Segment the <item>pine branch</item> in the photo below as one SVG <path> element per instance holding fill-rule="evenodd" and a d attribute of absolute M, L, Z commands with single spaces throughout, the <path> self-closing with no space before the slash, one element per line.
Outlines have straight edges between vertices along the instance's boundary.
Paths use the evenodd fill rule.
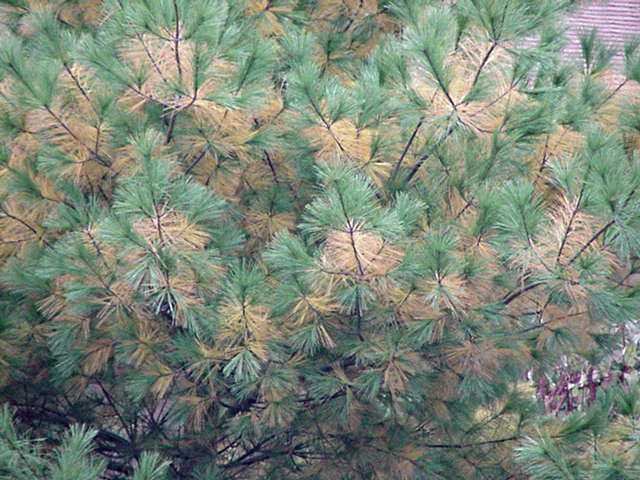
<path fill-rule="evenodd" d="M 305 87 L 305 93 L 313 110 L 319 118 L 323 125 L 329 133 L 331 137 L 332 137 L 336 144 L 343 153 L 346 153 L 346 151 L 341 143 L 335 135 L 331 128 L 331 125 L 327 121 L 322 113 L 320 109 L 316 104 L 309 92 L 307 92 Z"/>
<path fill-rule="evenodd" d="M 408 141 L 403 149 L 402 153 L 395 165 L 392 173 L 389 179 L 395 179 L 404 160 L 404 159 L 412 145 L 418 133 L 424 122 L 424 117 L 421 117 L 419 121 L 413 131 Z"/>
<path fill-rule="evenodd" d="M 197 166 L 204 157 L 206 154 L 208 149 L 206 147 L 202 149 L 202 150 L 195 158 L 192 162 L 187 168 L 184 173 L 186 175 L 190 174 L 193 169 Z"/>
<path fill-rule="evenodd" d="M 537 281 L 525 286 L 506 295 L 501 301 L 502 304 L 507 305 L 509 304 L 523 294 L 528 292 L 539 287 L 540 286 L 546 283 L 542 281 Z"/>
<path fill-rule="evenodd" d="M 44 108 L 57 123 L 80 145 L 92 154 L 92 158 L 101 165 L 110 169 L 111 169 L 111 163 L 106 160 L 99 155 L 98 152 L 91 147 L 85 144 L 70 128 L 63 119 L 54 112 L 50 107 L 45 105 Z"/>
<path fill-rule="evenodd" d="M 42 478 L 40 474 L 26 457 L 20 446 L 16 445 L 12 438 L 0 430 L 0 437 L 4 439 L 9 445 L 14 452 L 18 454 L 19 457 L 22 462 L 32 474 L 34 480 L 37 480 Z"/>
<path fill-rule="evenodd" d="M 521 436 L 514 435 L 513 436 L 502 438 L 471 443 L 449 444 L 420 444 L 426 448 L 441 449 L 462 449 L 471 448 L 479 446 L 491 445 L 520 440 Z"/>
<path fill-rule="evenodd" d="M 474 118 L 474 117 L 483 113 L 495 105 L 499 102 L 505 97 L 511 93 L 516 89 L 520 82 L 526 78 L 526 74 L 524 74 L 514 81 L 512 81 L 508 89 L 503 92 L 490 102 L 478 110 L 469 115 L 469 118 Z"/>
<path fill-rule="evenodd" d="M 615 224 L 615 220 L 612 219 L 599 229 L 580 249 L 568 262 L 569 265 L 579 258 L 591 245 L 593 243 L 600 237 L 606 233 L 609 228 Z"/>
<path fill-rule="evenodd" d="M 169 118 L 168 127 L 164 144 L 167 145 L 172 142 L 175 126 L 176 120 L 178 112 L 177 111 L 173 111 L 170 116 Z"/>
<path fill-rule="evenodd" d="M 582 311 L 571 314 L 565 315 L 560 317 L 551 319 L 525 328 L 516 332 L 517 336 L 518 335 L 524 334 L 538 329 L 543 328 L 552 323 L 557 323 L 558 321 L 587 314 L 590 313 L 586 311 Z M 542 310 L 535 312 L 539 317 L 544 313 L 544 309 L 540 309 Z"/>
<path fill-rule="evenodd" d="M 342 212 L 343 215 L 347 224 L 347 232 L 349 235 L 350 240 L 350 244 L 352 249 L 357 266 L 358 275 L 363 276 L 364 274 L 364 270 L 360 256 L 356 246 L 354 237 L 355 229 L 351 219 L 347 211 L 342 194 L 337 188 L 338 196 Z"/>
<path fill-rule="evenodd" d="M 545 139 L 545 143 L 543 149 L 543 155 L 541 163 L 536 176 L 536 182 L 542 175 L 542 173 L 546 166 L 549 157 L 548 154 L 549 144 L 550 138 L 550 134 L 547 134 Z M 564 131 L 563 134 L 564 136 Z"/>
<path fill-rule="evenodd" d="M 278 177 L 275 167 L 270 155 L 269 154 L 265 149 L 264 152 L 264 158 L 270 170 L 275 184 L 279 184 L 280 183 Z"/>
<path fill-rule="evenodd" d="M 482 59 L 480 64 L 475 74 L 470 87 L 468 91 L 471 93 L 476 86 L 484 69 L 488 63 L 491 56 L 494 51 L 498 45 L 497 41 L 494 40 Z"/>
<path fill-rule="evenodd" d="M 271 441 L 278 437 L 279 433 L 275 433 L 268 436 L 260 441 L 250 449 L 236 459 L 221 466 L 225 469 L 230 469 L 239 466 L 247 464 L 247 462 L 253 463 L 262 461 L 269 458 L 269 454 L 263 453 L 265 452 L 260 452 L 263 447 Z M 261 453 L 260 456 L 253 459 L 248 458 L 257 453 Z"/>
<path fill-rule="evenodd" d="M 434 63 L 428 48 L 423 48 L 421 51 L 426 58 L 428 62 L 432 67 L 432 73 L 438 85 L 449 103 L 454 111 L 457 111 L 457 105 L 453 100 L 443 80 L 437 72 L 437 68 L 434 68 Z"/>
<path fill-rule="evenodd" d="M 177 1 L 173 0 L 173 4 L 175 20 L 175 32 L 173 41 L 174 45 L 175 60 L 178 73 L 179 79 L 182 80 L 183 74 L 179 49 L 180 45 L 180 16 Z"/>
<path fill-rule="evenodd" d="M 136 37 L 141 44 L 145 53 L 151 64 L 154 69 L 161 79 L 165 85 L 170 85 L 169 81 L 167 80 L 148 47 L 144 41 L 143 35 L 136 33 Z"/>
<path fill-rule="evenodd" d="M 408 175 L 403 182 L 405 185 L 411 182 L 413 178 L 424 163 L 450 135 L 454 132 L 456 128 L 456 124 L 452 122 L 442 137 L 432 145 L 428 152 L 421 156 L 411 169 Z"/>
<path fill-rule="evenodd" d="M 13 215 L 7 211 L 0 202 L 0 210 L 6 217 L 11 219 L 19 223 L 24 226 L 32 232 L 37 237 L 39 237 L 38 230 L 27 222 L 18 217 Z M 41 239 L 46 246 L 50 246 L 49 242 L 44 238 Z"/>
<path fill-rule="evenodd" d="M 589 247 L 603 235 L 616 223 L 615 218 L 613 218 L 598 230 L 581 248 L 568 262 L 569 265 L 579 258 Z M 623 203 L 621 209 L 625 209 L 635 193 L 635 189 L 634 188 L 629 194 Z"/>
<path fill-rule="evenodd" d="M 571 231 L 573 223 L 580 209 L 586 183 L 584 183 L 581 189 L 577 200 L 576 205 L 572 211 L 569 221 L 565 229 L 564 233 L 562 237 L 561 242 L 555 261 L 556 267 L 559 263 L 565 246 Z"/>
<path fill-rule="evenodd" d="M 454 220 L 458 220 L 469 208 L 473 206 L 474 199 L 475 199 L 473 195 L 465 202 L 465 204 L 460 210 L 454 217 Z"/>
<path fill-rule="evenodd" d="M 628 78 L 626 78 L 602 101 L 598 107 L 598 109 L 602 107 L 616 95 L 628 82 Z"/>
<path fill-rule="evenodd" d="M 62 62 L 64 70 L 67 74 L 72 80 L 82 95 L 94 112 L 97 114 L 97 112 L 94 105 L 85 89 L 81 84 L 78 78 L 72 71 L 67 62 Z"/>
<path fill-rule="evenodd" d="M 120 422 L 123 429 L 127 434 L 129 438 L 129 442 L 133 442 L 134 436 L 130 428 L 129 423 L 125 421 L 120 411 L 116 406 L 112 397 L 97 377 L 94 377 L 94 380 L 102 392 L 108 404 Z"/>

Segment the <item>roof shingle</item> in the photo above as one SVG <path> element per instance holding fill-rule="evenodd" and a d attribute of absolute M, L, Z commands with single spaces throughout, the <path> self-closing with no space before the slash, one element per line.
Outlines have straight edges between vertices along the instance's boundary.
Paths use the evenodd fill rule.
<path fill-rule="evenodd" d="M 577 10 L 570 14 L 566 21 L 568 43 L 565 49 L 565 54 L 569 57 L 577 58 L 581 55 L 579 37 L 581 32 L 587 32 L 594 28 L 598 29 L 599 37 L 608 45 L 615 48 L 618 52 L 613 61 L 618 65 L 622 65 L 622 50 L 626 41 L 635 36 L 640 36 L 640 0 L 593 0 L 584 2 Z"/>

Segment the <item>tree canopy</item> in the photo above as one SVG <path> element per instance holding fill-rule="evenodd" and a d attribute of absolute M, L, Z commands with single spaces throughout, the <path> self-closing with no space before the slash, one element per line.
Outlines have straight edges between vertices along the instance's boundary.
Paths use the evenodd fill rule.
<path fill-rule="evenodd" d="M 555 0 L 1 0 L 0 17 L 0 403 L 0 479 L 203 479 L 631 479 L 640 477 L 640 388 L 637 383 L 640 297 L 636 273 L 640 271 L 640 39 L 625 45 L 623 72 L 610 64 L 615 53 L 593 32 L 583 33 L 581 59 L 563 58 L 562 19 L 574 2 Z"/>

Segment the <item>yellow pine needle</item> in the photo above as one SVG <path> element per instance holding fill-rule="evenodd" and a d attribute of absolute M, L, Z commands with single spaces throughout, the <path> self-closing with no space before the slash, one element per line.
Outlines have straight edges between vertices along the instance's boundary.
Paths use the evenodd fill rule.
<path fill-rule="evenodd" d="M 302 325 L 306 324 L 308 320 L 315 319 L 322 315 L 327 315 L 339 309 L 330 295 L 320 294 L 322 293 L 314 295 L 303 295 L 294 306 L 287 318 L 293 320 L 294 325 Z"/>
<path fill-rule="evenodd" d="M 289 14 L 293 11 L 293 7 L 289 5 L 275 6 L 271 5 L 269 0 L 252 0 L 247 6 L 246 11 L 249 16 L 257 17 L 257 29 L 265 36 L 281 36 L 285 34 L 285 28 L 279 20 L 277 14 Z"/>
<path fill-rule="evenodd" d="M 365 231 L 360 227 L 356 226 L 352 232 L 344 231 L 334 231 L 329 234 L 325 244 L 322 260 L 328 271 L 366 278 L 383 276 L 387 274 L 399 265 L 404 255 L 402 250 L 388 243 L 381 237 L 376 234 Z"/>
<path fill-rule="evenodd" d="M 157 325 L 144 316 L 140 315 L 135 318 L 136 327 L 136 338 L 133 340 L 125 340 L 124 345 L 133 347 L 133 352 L 131 356 L 131 364 L 138 368 L 148 363 L 156 357 L 155 348 L 161 348 L 169 339 L 166 333 Z"/>
<path fill-rule="evenodd" d="M 174 382 L 176 375 L 170 367 L 162 363 L 158 363 L 153 366 L 153 373 L 156 377 L 156 379 L 149 390 L 159 399 L 164 398 L 167 393 Z"/>
<path fill-rule="evenodd" d="M 83 373 L 90 376 L 95 374 L 103 370 L 107 364 L 113 353 L 113 342 L 109 339 L 99 339 L 93 341 L 88 347 L 85 352 L 85 356 L 82 365 Z"/>
<path fill-rule="evenodd" d="M 98 322 L 98 326 L 111 322 L 119 320 L 134 303 L 134 297 L 135 291 L 130 285 L 122 281 L 117 281 L 107 287 L 110 287 L 98 301 L 99 304 L 103 305 L 96 315 Z M 99 283 L 98 288 L 105 286 Z"/>
<path fill-rule="evenodd" d="M 393 308 L 399 320 L 409 323 L 413 321 L 424 320 L 436 317 L 437 313 L 425 300 L 425 296 L 414 290 L 406 290 L 391 284 L 385 290 L 384 297 L 390 299 L 390 304 Z"/>
<path fill-rule="evenodd" d="M 154 218 L 144 218 L 135 222 L 133 226 L 134 230 L 141 236 L 151 244 L 159 240 L 159 229 L 162 233 L 162 239 L 166 245 L 170 246 L 177 249 L 198 250 L 202 250 L 208 243 L 210 239 L 209 235 L 196 225 L 189 222 L 185 216 L 175 211 L 171 210 L 160 215 L 160 219 Z"/>
<path fill-rule="evenodd" d="M 236 351 L 238 347 L 247 346 L 259 358 L 264 360 L 267 356 L 266 343 L 274 335 L 274 330 L 268 315 L 268 309 L 261 305 L 251 305 L 235 300 L 227 300 L 221 305 L 220 312 L 221 324 L 219 335 L 221 345 L 231 352 Z"/>
<path fill-rule="evenodd" d="M 452 274 L 437 278 L 423 280 L 420 284 L 420 290 L 433 309 L 440 311 L 444 310 L 452 312 L 454 315 L 459 316 L 469 309 L 471 305 L 468 289 L 466 282 L 461 276 Z"/>
<path fill-rule="evenodd" d="M 179 397 L 179 402 L 189 406 L 189 413 L 187 425 L 196 432 L 201 432 L 204 428 L 209 417 L 210 411 L 215 407 L 216 401 L 215 397 L 203 397 L 196 395 L 187 395 Z"/>
<path fill-rule="evenodd" d="M 385 367 L 383 377 L 383 384 L 394 396 L 404 391 L 411 375 L 415 374 L 423 363 L 419 355 L 414 352 L 399 352 L 395 354 Z"/>
<path fill-rule="evenodd" d="M 466 372 L 470 372 L 487 380 L 491 380 L 499 368 L 502 361 L 510 357 L 522 358 L 519 355 L 527 352 L 515 352 L 512 349 L 496 347 L 491 340 L 485 340 L 478 343 L 471 341 L 466 341 L 459 345 L 448 350 L 447 358 L 456 372 L 463 374 Z"/>
<path fill-rule="evenodd" d="M 156 99 L 165 105 L 178 109 L 190 104 L 194 95 L 192 88 L 193 82 L 192 59 L 194 54 L 192 42 L 185 40 L 179 42 L 180 57 L 186 60 L 181 62 L 179 71 L 175 56 L 174 44 L 172 40 L 160 38 L 149 34 L 140 34 L 136 38 L 132 38 L 120 52 L 122 57 L 136 72 L 143 68 L 147 71 L 146 80 L 139 90 L 146 96 Z M 174 85 L 179 85 L 185 94 L 177 95 L 172 91 Z M 173 32 L 167 36 L 173 38 Z M 133 95 L 138 95 L 134 92 L 128 92 Z"/>
<path fill-rule="evenodd" d="M 295 214 L 288 212 L 279 213 L 255 211 L 250 211 L 246 214 L 244 223 L 246 229 L 251 236 L 263 241 L 269 241 L 279 232 L 286 230 L 293 231 L 295 227 Z"/>

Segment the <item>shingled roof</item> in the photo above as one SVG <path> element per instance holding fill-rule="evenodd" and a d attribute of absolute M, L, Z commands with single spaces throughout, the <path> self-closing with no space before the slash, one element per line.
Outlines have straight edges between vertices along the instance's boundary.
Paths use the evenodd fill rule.
<path fill-rule="evenodd" d="M 600 38 L 607 44 L 615 48 L 618 52 L 614 61 L 618 66 L 622 66 L 622 51 L 625 41 L 635 36 L 640 36 L 640 0 L 592 0 L 582 2 L 582 5 L 569 15 L 566 22 L 568 42 L 565 52 L 568 58 L 580 58 L 580 48 L 579 37 L 581 32 L 589 31 L 594 28 L 598 30 Z"/>

